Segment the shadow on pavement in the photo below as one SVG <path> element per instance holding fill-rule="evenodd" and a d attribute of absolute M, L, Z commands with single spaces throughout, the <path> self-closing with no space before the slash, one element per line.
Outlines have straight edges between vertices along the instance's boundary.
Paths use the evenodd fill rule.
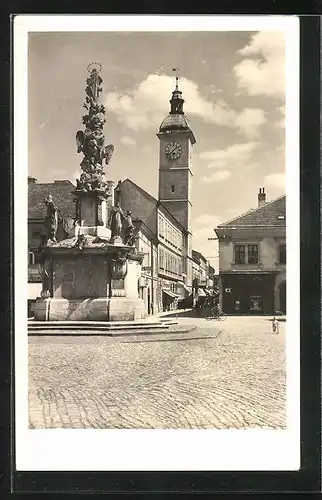
<path fill-rule="evenodd" d="M 153 339 L 132 340 L 121 342 L 119 343 L 140 343 L 159 342 L 172 342 L 181 341 L 200 340 L 214 340 L 218 338 L 218 336 L 223 332 L 219 331 L 216 335 L 208 336 L 188 337 L 173 338 Z"/>

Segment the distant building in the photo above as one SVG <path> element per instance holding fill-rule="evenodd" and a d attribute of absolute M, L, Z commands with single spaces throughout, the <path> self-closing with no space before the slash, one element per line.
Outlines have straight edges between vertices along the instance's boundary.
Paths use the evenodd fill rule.
<path fill-rule="evenodd" d="M 192 250 L 193 270 L 193 279 L 198 281 L 199 286 L 209 286 L 209 263 L 207 259 L 198 251 L 194 250 Z"/>
<path fill-rule="evenodd" d="M 286 314 L 286 197 L 282 196 L 267 203 L 265 189 L 261 188 L 258 194 L 258 207 L 220 225 L 215 229 L 219 242 L 219 279 L 221 306 L 224 312 L 230 314 L 273 314 L 280 311 Z"/>

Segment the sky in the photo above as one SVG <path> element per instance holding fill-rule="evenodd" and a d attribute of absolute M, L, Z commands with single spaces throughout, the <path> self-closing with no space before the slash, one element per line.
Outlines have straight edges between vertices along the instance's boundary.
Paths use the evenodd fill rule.
<path fill-rule="evenodd" d="M 107 107 L 106 142 L 115 146 L 113 157 L 105 170 L 107 179 L 117 181 L 128 177 L 157 198 L 159 141 L 156 135 L 159 125 L 169 112 L 169 100 L 175 85 L 173 67 L 179 67 L 179 85 L 185 100 L 184 108 L 197 142 L 193 147 L 192 220 L 193 248 L 201 251 L 218 272 L 218 251 L 216 242 L 207 239 L 215 236 L 213 229 L 219 224 L 257 206 L 257 194 L 261 186 L 266 188 L 268 201 L 285 193 L 285 42 L 283 32 L 218 32 L 47 32 L 29 33 L 28 42 L 28 175 L 36 177 L 39 182 L 68 179 L 74 182 L 80 174 L 81 155 L 77 154 L 75 137 L 77 130 L 82 129 L 81 119 L 86 110 L 82 107 L 88 63 L 98 62 L 102 65 L 103 89 L 101 100 Z"/>

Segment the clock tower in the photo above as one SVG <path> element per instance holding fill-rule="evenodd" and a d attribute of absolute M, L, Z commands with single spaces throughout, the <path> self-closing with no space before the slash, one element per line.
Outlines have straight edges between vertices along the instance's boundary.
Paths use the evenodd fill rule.
<path fill-rule="evenodd" d="M 157 136 L 160 142 L 159 159 L 159 200 L 180 223 L 185 230 L 185 237 L 186 241 L 184 245 L 187 257 L 191 259 L 191 193 L 192 171 L 191 158 L 192 146 L 195 144 L 196 140 L 183 110 L 184 99 L 178 85 L 178 76 L 176 76 L 176 85 L 170 100 L 170 113 L 163 121 L 160 126 Z M 186 269 L 188 281 L 190 280 L 188 269 Z"/>

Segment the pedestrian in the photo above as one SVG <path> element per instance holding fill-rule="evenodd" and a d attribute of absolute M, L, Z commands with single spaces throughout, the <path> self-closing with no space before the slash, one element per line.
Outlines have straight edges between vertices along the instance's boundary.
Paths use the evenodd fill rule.
<path fill-rule="evenodd" d="M 272 330 L 274 334 L 279 334 L 279 321 L 277 320 L 275 316 L 274 315 L 272 322 Z"/>

